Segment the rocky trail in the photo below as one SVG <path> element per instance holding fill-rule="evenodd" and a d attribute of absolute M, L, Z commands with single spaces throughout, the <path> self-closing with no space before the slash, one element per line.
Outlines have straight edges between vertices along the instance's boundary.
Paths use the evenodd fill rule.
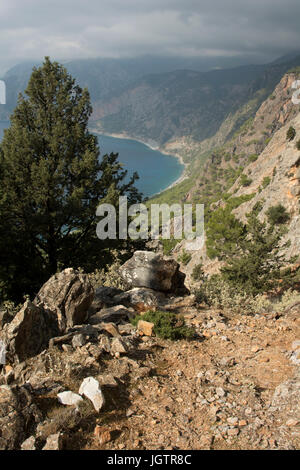
<path fill-rule="evenodd" d="M 300 329 L 299 304 L 283 314 L 248 315 L 209 309 L 197 304 L 193 295 L 166 294 L 147 287 L 132 287 L 125 291 L 108 287 L 99 287 L 93 297 L 86 278 L 73 270 L 67 270 L 51 278 L 42 288 L 34 303 L 27 301 L 12 321 L 3 320 L 0 336 L 7 346 L 7 360 L 0 373 L 0 449 L 100 449 L 126 450 L 137 449 L 195 450 L 206 449 L 300 449 L 300 412 L 299 401 L 300 379 Z M 131 318 L 150 309 L 176 313 L 184 317 L 187 325 L 194 328 L 193 339 L 176 341 L 164 340 L 153 335 L 151 323 L 143 322 L 136 327 L 129 322 Z M 151 273 L 157 269 L 156 276 L 169 273 L 176 288 L 182 289 L 182 275 L 176 279 L 178 268 L 174 262 L 164 262 L 156 256 L 143 253 L 143 270 L 149 257 L 156 262 L 151 264 Z M 131 260 L 125 269 L 127 280 L 130 276 Z M 89 303 L 89 318 L 83 316 Z"/>
<path fill-rule="evenodd" d="M 186 314 L 191 323 L 198 325 L 199 338 L 190 342 L 185 341 L 171 342 L 145 337 L 132 359 L 137 363 L 130 363 L 131 369 L 127 400 L 123 408 L 111 412 L 99 425 L 106 426 L 111 432 L 118 431 L 118 437 L 104 446 L 97 445 L 97 439 L 92 440 L 88 448 L 126 449 L 299 449 L 300 438 L 299 381 L 299 364 L 295 352 L 300 346 L 299 320 L 295 318 L 251 318 L 240 315 L 229 319 L 216 311 L 196 311 Z M 146 353 L 146 359 L 141 358 Z"/>

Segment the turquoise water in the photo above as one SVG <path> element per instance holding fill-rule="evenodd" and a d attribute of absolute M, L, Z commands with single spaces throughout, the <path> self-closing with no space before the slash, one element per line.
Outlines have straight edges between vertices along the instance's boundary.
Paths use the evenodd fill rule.
<path fill-rule="evenodd" d="M 136 171 L 139 175 L 140 179 L 135 184 L 138 189 L 146 196 L 151 196 L 165 189 L 180 177 L 183 171 L 184 167 L 177 158 L 169 155 L 165 155 L 155 150 L 140 142 L 133 140 L 116 138 L 103 135 L 97 135 L 98 137 L 101 155 L 112 152 L 119 153 L 119 160 L 128 171 L 129 176 Z M 0 121 L 0 141 L 3 135 L 3 131 L 9 124 L 10 122 Z"/>

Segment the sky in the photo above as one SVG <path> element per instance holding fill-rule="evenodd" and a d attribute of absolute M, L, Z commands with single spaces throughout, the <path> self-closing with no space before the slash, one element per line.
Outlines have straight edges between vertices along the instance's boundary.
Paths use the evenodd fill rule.
<path fill-rule="evenodd" d="M 11 66 L 26 60 L 40 60 L 47 55 L 56 60 L 97 57 L 133 57 L 147 54 L 169 56 L 233 57 L 240 56 L 249 58 L 249 62 L 266 62 L 291 51 L 300 50 L 300 0 L 294 0 L 52 0 L 0 0 L 0 75 Z"/>

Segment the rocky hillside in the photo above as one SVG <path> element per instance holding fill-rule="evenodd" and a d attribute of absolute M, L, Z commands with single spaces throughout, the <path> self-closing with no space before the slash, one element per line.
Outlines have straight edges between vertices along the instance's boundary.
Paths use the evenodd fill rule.
<path fill-rule="evenodd" d="M 100 285 L 94 292 L 87 275 L 68 269 L 52 277 L 41 289 L 33 303 L 28 300 L 13 319 L 5 309 L 0 313 L 0 339 L 7 349 L 6 361 L 1 354 L 0 387 L 0 450 L 14 450 L 111 449 L 115 450 L 146 449 L 176 450 L 181 449 L 299 449 L 299 379 L 300 353 L 299 306 L 292 306 L 280 313 L 250 316 L 209 309 L 196 303 L 195 296 L 178 297 L 178 288 L 183 289 L 184 276 L 175 260 L 165 259 L 150 252 L 137 252 L 120 270 L 120 275 L 127 285 L 127 291 Z M 136 327 L 132 324 L 135 317 L 149 310 L 157 312 L 161 321 L 172 314 L 176 322 L 172 331 L 185 323 L 190 332 L 189 338 L 176 341 L 161 338 L 161 323 L 139 320 Z"/>
<path fill-rule="evenodd" d="M 246 221 L 245 215 L 261 202 L 260 220 L 263 220 L 269 208 L 280 204 L 285 207 L 288 212 L 290 219 L 287 225 L 288 231 L 286 237 L 291 243 L 286 253 L 288 258 L 300 255 L 299 236 L 300 225 L 299 212 L 300 183 L 299 176 L 299 164 L 300 152 L 296 146 L 300 138 L 300 121 L 299 106 L 292 103 L 292 83 L 299 78 L 299 72 L 285 74 L 266 100 L 261 104 L 254 117 L 247 120 L 235 135 L 224 144 L 205 153 L 193 158 L 187 171 L 188 178 L 181 186 L 186 187 L 188 191 L 182 193 L 182 200 L 203 203 L 212 210 L 225 206 L 229 198 L 239 200 L 238 207 L 232 211 L 241 220 Z M 187 266 L 183 266 L 183 270 L 187 273 L 189 279 L 194 266 L 204 260 L 209 272 L 216 272 L 220 266 L 217 260 L 211 260 L 207 257 L 205 249 L 200 252 L 195 253 Z M 180 185 L 156 198 L 155 202 L 171 199 L 181 192 Z M 287 140 L 287 131 L 292 126 L 296 133 L 292 141 Z M 174 251 L 175 258 L 180 254 L 186 245 L 183 241 Z"/>
<path fill-rule="evenodd" d="M 300 57 L 288 56 L 277 62 L 264 65 L 247 65 L 240 67 L 208 71 L 196 60 L 173 59 L 165 60 L 150 57 L 135 59 L 95 59 L 70 61 L 65 64 L 68 70 L 81 86 L 88 87 L 94 110 L 91 124 L 105 133 L 120 133 L 160 145 L 186 138 L 191 139 L 198 144 L 215 136 L 215 142 L 223 143 L 230 133 L 235 132 L 244 121 L 255 112 L 261 103 L 271 92 L 282 75 L 293 66 L 299 65 Z M 4 78 L 7 86 L 7 105 L 0 108 L 0 119 L 7 119 L 16 105 L 18 93 L 24 90 L 28 81 L 33 64 L 21 64 L 8 71 Z M 203 142 L 200 149 L 208 148 L 209 143 Z"/>

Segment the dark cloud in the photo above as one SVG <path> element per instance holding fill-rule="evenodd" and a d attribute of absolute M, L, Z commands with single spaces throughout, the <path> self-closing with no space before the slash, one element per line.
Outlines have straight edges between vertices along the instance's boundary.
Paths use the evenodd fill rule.
<path fill-rule="evenodd" d="M 40 59 L 47 54 L 58 59 L 89 57 L 122 57 L 148 54 L 198 56 L 242 56 L 271 59 L 286 52 L 300 49 L 300 0 L 208 0 L 34 0 L 0 0 L 0 37 L 1 43 L 0 70 L 14 62 L 29 59 Z"/>

